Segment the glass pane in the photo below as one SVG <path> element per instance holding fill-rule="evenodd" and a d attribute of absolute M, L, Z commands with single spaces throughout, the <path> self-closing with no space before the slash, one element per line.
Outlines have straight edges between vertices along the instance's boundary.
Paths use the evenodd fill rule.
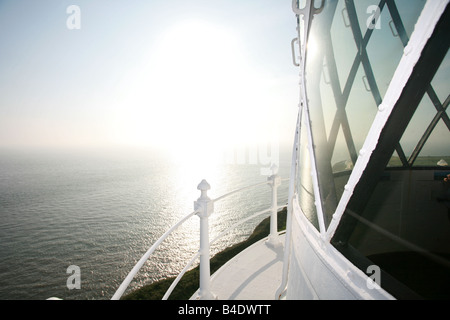
<path fill-rule="evenodd" d="M 448 166 L 450 163 L 450 132 L 442 120 L 436 125 L 436 126 L 427 140 L 417 159 L 414 163 L 414 166 Z"/>
<path fill-rule="evenodd" d="M 333 154 L 332 161 L 333 167 L 332 165 L 334 181 L 337 199 L 340 199 L 344 191 L 344 188 L 348 181 L 350 174 L 353 169 L 354 164 L 348 151 L 345 140 L 344 135 L 341 128 L 337 137 L 336 144 L 335 152 Z M 328 208 L 328 213 L 336 209 L 334 208 Z"/>
<path fill-rule="evenodd" d="M 362 34 L 364 38 L 364 36 L 368 29 L 368 28 L 372 28 L 377 27 L 379 22 L 376 18 L 378 17 L 381 12 L 379 5 L 380 1 L 374 0 L 354 0 L 354 5 L 356 10 L 357 18 L 359 22 L 359 26 Z"/>
<path fill-rule="evenodd" d="M 299 204 L 303 212 L 310 222 L 319 230 L 319 226 L 315 204 L 313 185 L 311 175 L 311 161 L 310 154 L 308 146 L 308 142 L 306 126 L 304 123 L 305 118 L 303 114 L 303 122 L 301 125 L 300 137 L 299 156 L 297 184 L 297 189 Z"/>
<path fill-rule="evenodd" d="M 407 37 L 410 38 L 413 31 L 416 23 L 426 3 L 426 0 L 395 0 L 394 2 L 396 6 L 406 33 Z"/>
<path fill-rule="evenodd" d="M 322 205 L 327 226 L 336 208 L 341 196 L 343 187 L 347 182 L 357 158 L 378 111 L 377 107 L 387 90 L 403 53 L 405 37 L 412 21 L 416 21 L 423 7 L 419 5 L 413 9 L 405 10 L 403 1 L 399 9 L 393 1 L 384 3 L 382 7 L 378 7 L 380 0 L 349 1 L 326 1 L 324 11 L 314 16 L 310 33 L 306 71 L 307 99 L 310 112 L 316 162 Z M 412 134 L 414 138 L 410 148 L 410 154 L 425 131 L 426 126 L 420 135 Z M 409 15 L 407 23 L 403 26 L 402 16 L 407 11 Z"/>
<path fill-rule="evenodd" d="M 361 65 L 358 71 L 348 101 L 347 107 L 346 109 L 357 153 L 362 148 L 363 144 L 378 110 L 377 106 L 371 92 L 367 90 L 365 82 L 364 71 Z"/>
<path fill-rule="evenodd" d="M 336 247 L 362 270 L 366 272 L 367 266 L 375 265 L 381 268 L 383 277 L 388 276 L 389 281 L 381 281 L 381 285 L 396 297 L 420 297 L 432 299 L 448 299 L 450 295 L 450 224 L 450 183 L 448 177 L 450 173 L 450 129 L 437 111 L 442 109 L 437 100 L 445 100 L 448 96 L 448 56 L 443 63 L 433 82 L 438 99 L 433 95 L 431 90 L 424 96 L 415 96 L 414 105 L 421 100 L 412 118 L 411 113 L 405 112 L 406 119 L 411 119 L 401 139 L 400 143 L 410 162 L 417 157 L 412 166 L 403 165 L 397 152 L 393 152 L 389 163 L 383 172 L 386 148 L 392 149 L 398 141 L 386 136 L 379 140 L 379 144 L 351 198 L 332 242 Z M 389 71 L 383 72 L 381 59 L 378 63 L 375 51 L 384 49 L 381 42 L 379 48 L 375 45 L 378 36 L 391 34 L 391 40 L 387 40 L 388 51 L 395 47 L 395 54 L 400 50 L 398 41 L 394 31 L 398 32 L 404 46 L 405 36 L 409 37 L 419 14 L 425 2 L 417 0 L 409 1 L 395 1 L 399 8 L 393 6 L 394 1 L 386 1 L 385 4 L 395 22 L 396 28 L 392 29 L 388 22 L 389 32 L 384 32 L 386 15 L 381 16 L 380 29 L 374 30 L 368 48 L 376 82 L 390 77 Z M 351 107 L 369 106 L 370 98 L 362 99 L 355 96 L 354 101 L 350 98 L 346 109 L 356 148 L 359 149 L 358 139 L 360 135 L 357 129 L 366 116 L 352 117 L 357 111 Z M 387 129 L 392 129 L 395 125 L 395 117 L 388 120 Z M 354 89 L 358 86 L 360 74 L 355 78 Z M 358 12 L 368 2 L 360 2 Z M 387 66 L 390 62 L 388 55 L 384 57 Z M 428 88 L 429 83 L 419 83 L 424 88 Z M 413 77 L 410 82 L 419 81 Z M 398 10 L 400 18 L 394 13 Z M 352 0 L 345 2 L 352 5 Z M 420 67 L 425 67 L 423 60 Z M 401 102 L 396 106 L 402 108 Z"/>
<path fill-rule="evenodd" d="M 357 47 L 355 43 L 352 31 L 349 25 L 348 16 L 345 10 L 345 2 L 339 0 L 331 29 L 331 37 L 334 54 L 340 85 L 343 89 L 346 83 L 355 58 L 357 55 Z"/>
<path fill-rule="evenodd" d="M 321 100 L 323 105 L 327 107 L 323 109 L 327 111 L 323 114 L 325 129 L 325 133 L 328 138 L 330 135 L 330 131 L 336 116 L 337 111 L 336 98 L 334 94 L 332 86 L 332 82 L 329 71 L 329 67 L 325 64 L 324 65 L 323 74 L 320 83 Z"/>
<path fill-rule="evenodd" d="M 401 160 L 396 151 L 394 151 L 394 153 L 389 162 L 387 166 L 388 167 L 402 167 L 403 165 Z"/>
<path fill-rule="evenodd" d="M 405 153 L 406 157 L 410 157 L 431 122 L 436 114 L 436 110 L 432 104 L 431 101 L 427 95 L 425 95 L 418 107 L 415 113 L 403 135 L 400 141 L 402 147 Z"/>
<path fill-rule="evenodd" d="M 387 27 L 387 30 L 392 31 L 391 35 L 398 36 L 400 31 L 396 30 L 394 22 L 399 23 L 401 24 L 407 38 L 409 39 L 414 29 L 414 27 L 427 0 L 396 0 L 392 2 L 388 2 L 381 7 L 379 6 L 382 1 L 376 0 L 350 0 L 349 3 L 354 3 L 355 8 L 360 28 L 363 38 L 369 30 L 381 30 Z M 392 16 L 400 16 L 400 20 L 394 21 Z"/>
<path fill-rule="evenodd" d="M 375 79 L 382 98 L 384 97 L 398 64 L 402 57 L 404 48 L 401 40 L 398 35 L 392 32 L 391 27 L 392 26 L 391 17 L 386 6 L 381 13 L 380 20 L 373 30 L 370 40 L 367 46 L 367 51 L 370 63 L 372 67 Z"/>
<path fill-rule="evenodd" d="M 368 259 L 367 263 L 376 265 L 400 283 L 407 286 L 411 291 L 426 299 L 448 299 L 450 295 L 450 279 L 448 275 L 450 271 L 450 238 L 449 215 L 450 184 L 443 181 L 450 170 L 435 169 L 425 170 L 408 170 L 391 168 L 384 173 L 370 197 L 362 212 L 352 212 L 348 209 L 346 214 L 356 218 L 356 223 L 349 238 L 348 245 L 355 249 Z M 389 285 L 391 290 L 400 285 L 392 281 L 388 283 L 381 280 L 381 287 Z"/>
<path fill-rule="evenodd" d="M 445 102 L 450 93 L 449 91 L 450 75 L 450 52 L 448 52 L 444 60 L 434 78 L 432 82 L 432 86 L 436 93 L 442 105 Z M 449 108 L 447 108 L 447 114 L 449 114 Z"/>
<path fill-rule="evenodd" d="M 337 173 L 345 171 L 352 171 L 354 163 L 351 158 L 351 156 L 348 150 L 346 141 L 343 133 L 340 127 L 336 140 L 336 144 L 331 161 L 332 165 L 333 173 Z"/>

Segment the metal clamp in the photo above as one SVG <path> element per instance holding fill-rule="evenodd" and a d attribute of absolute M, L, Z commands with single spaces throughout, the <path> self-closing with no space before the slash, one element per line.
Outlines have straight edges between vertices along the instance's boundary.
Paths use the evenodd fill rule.
<path fill-rule="evenodd" d="M 349 21 L 348 13 L 347 8 L 343 8 L 341 12 L 343 19 L 345 27 L 347 27 L 347 28 L 351 26 L 351 25 Z"/>
<path fill-rule="evenodd" d="M 391 30 L 393 36 L 395 37 L 399 37 L 399 35 L 397 31 L 395 30 L 396 28 L 394 23 L 392 19 L 389 23 L 389 26 Z"/>
<path fill-rule="evenodd" d="M 293 0 L 292 3 L 292 9 L 296 15 L 305 15 L 310 12 L 307 11 L 310 10 L 312 14 L 318 14 L 322 12 L 324 8 L 325 4 L 325 0 L 321 0 L 320 8 L 316 8 L 314 5 L 315 0 L 308 0 L 304 8 L 300 9 L 298 0 Z"/>
<path fill-rule="evenodd" d="M 365 86 L 366 91 L 370 92 L 372 91 L 366 75 L 365 74 L 362 78 L 364 86 Z"/>

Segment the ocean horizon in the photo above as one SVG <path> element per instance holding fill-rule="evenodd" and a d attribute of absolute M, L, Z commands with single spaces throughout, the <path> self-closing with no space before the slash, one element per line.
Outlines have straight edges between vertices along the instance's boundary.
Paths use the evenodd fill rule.
<path fill-rule="evenodd" d="M 158 238 L 181 218 L 193 211 L 194 202 L 200 195 L 197 186 L 203 178 L 212 185 L 208 195 L 213 199 L 244 186 L 266 181 L 270 164 L 264 160 L 241 154 L 206 165 L 194 157 L 185 163 L 182 157 L 174 160 L 156 150 L 62 151 L 24 151 L 0 150 L 0 299 L 41 300 L 56 297 L 67 300 L 80 299 L 110 299 L 133 266 Z M 198 250 L 199 240 L 199 218 L 193 217 L 167 239 L 142 268 L 130 286 L 128 292 L 157 280 L 178 274 Z M 211 239 L 241 219 L 270 206 L 270 186 L 264 185 L 224 199 L 217 203 L 210 224 Z M 210 249 L 212 254 L 245 239 L 267 214 L 251 221 L 230 232 Z M 290 153 L 279 152 L 279 176 L 289 178 Z M 79 288 L 69 288 L 68 281 L 74 266 L 79 269 Z M 284 182 L 279 191 L 279 205 L 287 199 L 288 182 Z"/>

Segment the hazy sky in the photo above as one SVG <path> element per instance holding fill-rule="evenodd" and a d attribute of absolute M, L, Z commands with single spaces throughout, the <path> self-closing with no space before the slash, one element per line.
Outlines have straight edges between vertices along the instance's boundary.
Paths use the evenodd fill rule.
<path fill-rule="evenodd" d="M 291 63 L 290 40 L 296 36 L 296 20 L 289 0 L 197 0 L 191 1 L 145 0 L 34 1 L 10 0 L 0 2 L 0 147 L 58 147 L 111 146 L 115 145 L 181 147 L 189 150 L 222 144 L 265 142 L 275 138 L 283 142 L 293 140 L 298 100 L 298 71 Z M 79 15 L 74 11 L 66 12 L 70 5 L 76 5 L 80 10 Z"/>

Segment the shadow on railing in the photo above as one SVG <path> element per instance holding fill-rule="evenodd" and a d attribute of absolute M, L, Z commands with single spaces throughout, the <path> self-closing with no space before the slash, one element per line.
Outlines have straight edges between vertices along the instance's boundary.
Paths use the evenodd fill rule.
<path fill-rule="evenodd" d="M 179 274 L 168 289 L 162 299 L 166 301 L 180 280 L 198 258 L 200 258 L 200 279 L 198 295 L 200 299 L 204 300 L 215 299 L 215 295 L 211 292 L 210 285 L 210 246 L 222 237 L 227 233 L 248 221 L 266 213 L 271 212 L 270 219 L 270 233 L 267 242 L 268 245 L 277 246 L 281 244 L 278 236 L 277 215 L 278 210 L 285 205 L 279 206 L 277 199 L 278 195 L 277 190 L 282 181 L 289 179 L 282 179 L 276 173 L 276 169 L 273 169 L 273 173 L 266 181 L 241 188 L 223 195 L 215 199 L 210 199 L 207 194 L 210 186 L 206 180 L 201 181 L 197 188 L 201 193 L 200 197 L 194 203 L 194 211 L 187 215 L 163 234 L 149 249 L 141 258 L 129 273 L 117 290 L 111 300 L 119 300 L 133 279 L 147 260 L 166 238 L 186 221 L 195 215 L 199 216 L 200 220 L 200 249 Z M 257 187 L 263 185 L 269 185 L 272 189 L 272 199 L 271 206 L 267 209 L 258 212 L 240 221 L 220 234 L 211 241 L 209 239 L 209 216 L 214 212 L 214 203 L 228 197 L 233 194 Z"/>

